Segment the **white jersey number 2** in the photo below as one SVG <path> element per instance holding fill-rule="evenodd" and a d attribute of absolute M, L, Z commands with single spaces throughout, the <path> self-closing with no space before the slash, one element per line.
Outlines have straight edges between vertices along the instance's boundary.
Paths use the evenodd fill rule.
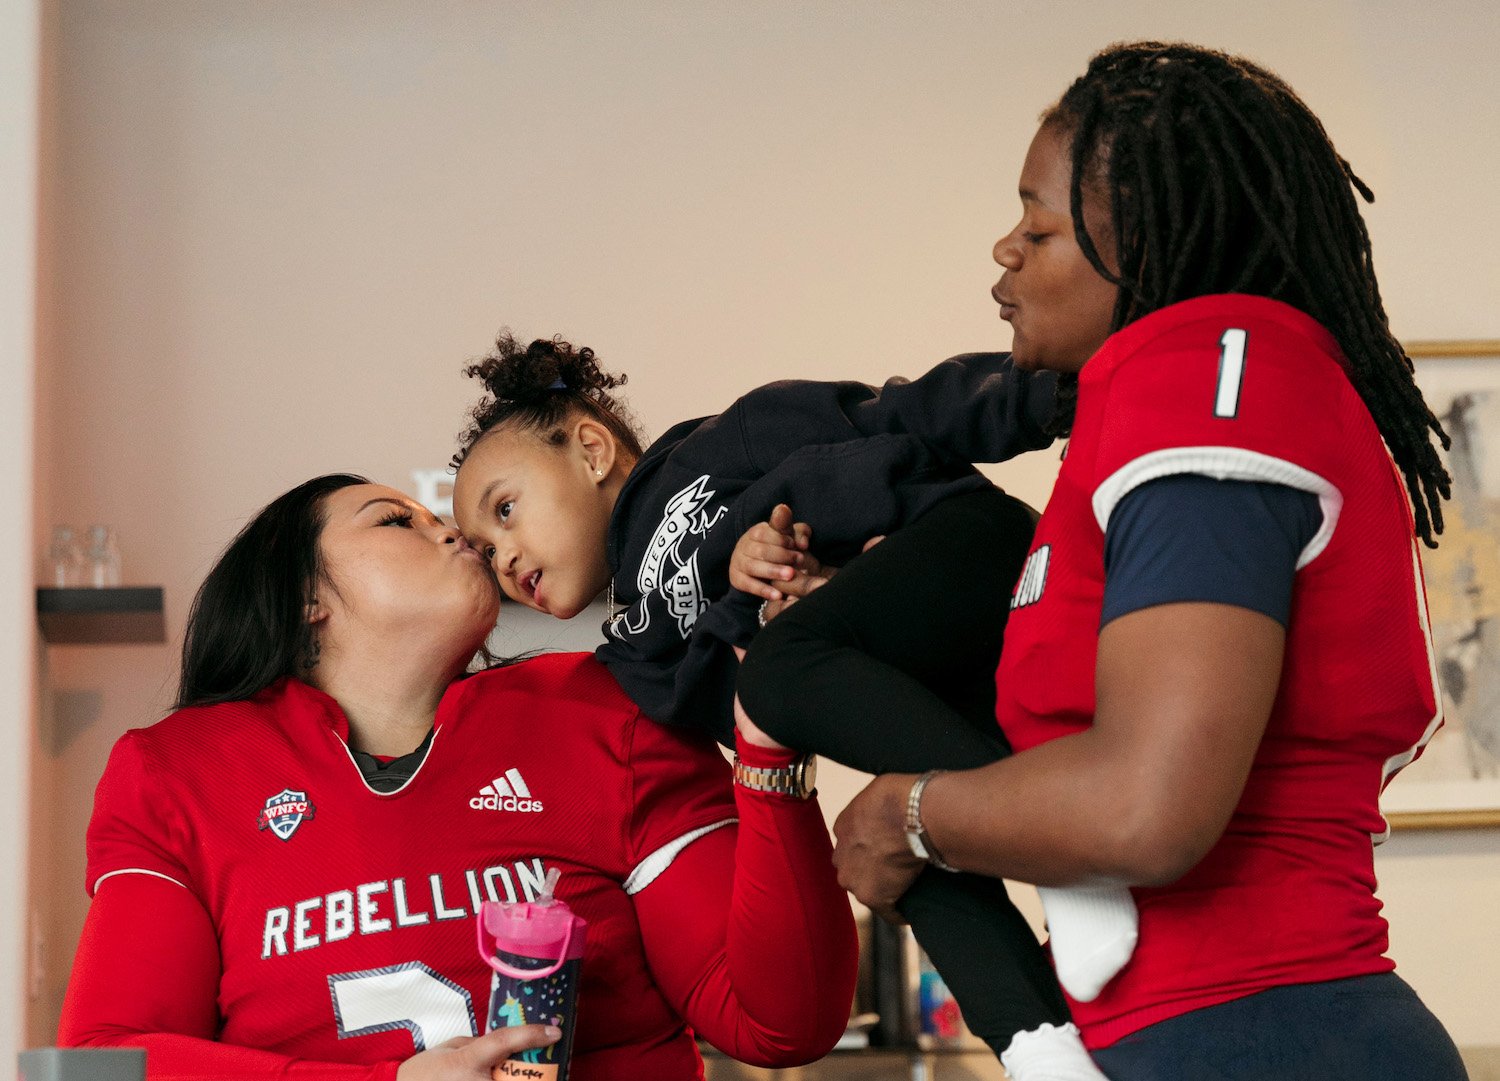
<path fill-rule="evenodd" d="M 1248 331 L 1238 328 L 1225 329 L 1220 341 L 1221 346 L 1215 402 L 1214 417 L 1232 419 L 1237 416 L 1244 370 Z"/>
<path fill-rule="evenodd" d="M 470 992 L 421 963 L 416 961 L 376 969 L 329 975 L 339 1039 L 398 1029 L 410 1031 L 417 1053 L 455 1038 L 479 1034 Z"/>

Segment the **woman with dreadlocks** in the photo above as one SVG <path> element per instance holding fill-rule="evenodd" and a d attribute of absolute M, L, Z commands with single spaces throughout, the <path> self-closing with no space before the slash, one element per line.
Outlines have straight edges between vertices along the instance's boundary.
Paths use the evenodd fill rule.
<path fill-rule="evenodd" d="M 1377 796 L 1393 774 L 1417 755 L 1441 722 L 1416 539 L 1433 546 L 1449 481 L 1432 442 L 1448 440 L 1413 382 L 1412 364 L 1388 328 L 1355 195 L 1371 198 L 1306 105 L 1278 77 L 1243 59 L 1196 47 L 1145 42 L 1105 49 L 1044 117 L 1021 170 L 1022 221 L 995 245 L 1000 316 L 1012 324 L 1016 366 L 1064 372 L 1069 449 L 1014 594 L 998 680 L 997 718 L 1016 755 L 976 770 L 876 778 L 837 824 L 841 878 L 864 901 L 886 910 L 921 866 L 907 844 L 912 829 L 956 868 L 1050 885 L 1128 883 L 1140 912 L 1135 956 L 1093 1002 L 1071 1002 L 1094 1058 L 1111 1078 L 1333 1079 L 1464 1078 L 1464 1069 L 1444 1029 L 1395 972 L 1375 891 L 1372 845 L 1387 835 Z"/>

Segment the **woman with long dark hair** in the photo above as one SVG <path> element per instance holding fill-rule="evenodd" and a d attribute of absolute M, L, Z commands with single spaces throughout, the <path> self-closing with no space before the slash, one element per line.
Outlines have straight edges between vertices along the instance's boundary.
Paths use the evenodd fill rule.
<path fill-rule="evenodd" d="M 150 1077 L 487 1080 L 500 1060 L 533 1049 L 545 1064 L 560 1036 L 570 1039 L 576 1081 L 701 1077 L 694 1033 L 746 1062 L 785 1066 L 822 1056 L 843 1032 L 854 985 L 855 941 L 848 901 L 833 879 L 826 829 L 815 799 L 732 782 L 714 746 L 647 721 L 590 655 L 556 654 L 464 675 L 495 622 L 500 594 L 487 564 L 459 533 L 400 492 L 343 474 L 310 480 L 264 507 L 229 547 L 205 580 L 189 618 L 177 712 L 118 741 L 99 787 L 87 841 L 90 906 L 59 1033 L 62 1045 L 146 1047 Z M 554 870 L 562 872 L 557 894 L 588 922 L 576 1020 L 530 1011 L 533 1023 L 482 1034 L 492 975 L 476 948 L 475 918 L 482 901 L 535 900 Z M 755 771 L 785 771 L 792 756 L 742 739 L 737 751 Z"/>
<path fill-rule="evenodd" d="M 1022 219 L 993 249 L 1004 272 L 992 292 L 1012 330 L 1016 365 L 1063 372 L 1059 425 L 1072 439 L 1014 594 L 998 681 L 997 719 L 1018 754 L 978 770 L 878 778 L 844 811 L 838 826 L 840 875 L 863 900 L 887 909 L 922 865 L 907 845 L 914 832 L 960 869 L 1051 885 L 1112 881 L 1133 886 L 1141 933 L 1134 957 L 1095 1001 L 1071 1005 L 1097 1061 L 1112 1078 L 1334 1079 L 1463 1078 L 1464 1069 L 1445 1031 L 1394 972 L 1375 888 L 1372 846 L 1387 834 L 1377 798 L 1392 775 L 1417 755 L 1441 722 L 1417 543 L 1435 544 L 1449 483 L 1433 442 L 1447 439 L 1413 381 L 1412 364 L 1388 328 L 1355 195 L 1371 198 L 1311 111 L 1282 80 L 1251 61 L 1195 46 L 1144 42 L 1105 49 L 1044 117 L 1021 172 Z"/>

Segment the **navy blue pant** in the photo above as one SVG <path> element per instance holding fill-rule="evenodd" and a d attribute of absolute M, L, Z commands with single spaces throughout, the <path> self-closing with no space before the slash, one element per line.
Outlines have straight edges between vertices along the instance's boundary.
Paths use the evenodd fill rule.
<path fill-rule="evenodd" d="M 1451 1038 L 1410 987 L 1393 972 L 1333 981 L 1280 987 L 1159 1022 L 1093 1054 L 1097 1063 L 1112 1081 L 1440 1081 L 1466 1081 L 1467 1074 Z"/>

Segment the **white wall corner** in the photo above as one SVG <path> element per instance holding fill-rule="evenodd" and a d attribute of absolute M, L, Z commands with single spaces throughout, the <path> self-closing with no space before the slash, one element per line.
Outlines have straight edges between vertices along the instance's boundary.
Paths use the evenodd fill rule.
<path fill-rule="evenodd" d="M 13 0 L 0 6 L 0 388 L 0 496 L 8 507 L 9 527 L 0 532 L 0 720 L 0 820 L 13 824 L 29 822 L 30 769 L 35 707 L 36 638 L 34 609 L 32 545 L 37 268 L 40 27 L 40 0 Z M 0 1072 L 13 1072 L 24 1029 L 26 979 L 11 975 L 27 972 L 27 830 L 11 828 L 0 831 L 0 973 L 8 974 L 0 983 Z"/>

